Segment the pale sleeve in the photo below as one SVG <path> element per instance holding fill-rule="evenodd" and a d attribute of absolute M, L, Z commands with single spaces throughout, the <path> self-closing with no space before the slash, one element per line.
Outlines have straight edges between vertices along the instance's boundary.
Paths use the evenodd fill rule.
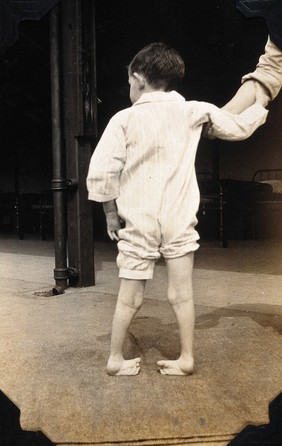
<path fill-rule="evenodd" d="M 88 199 L 99 202 L 104 202 L 116 199 L 119 195 L 119 186 L 120 174 L 123 169 L 126 157 L 126 146 L 124 130 L 118 119 L 115 117 L 110 120 L 91 158 L 86 182 L 88 191 Z"/>
<path fill-rule="evenodd" d="M 250 80 L 255 80 L 261 83 L 268 90 L 271 101 L 277 96 L 282 86 L 282 50 L 279 48 L 268 38 L 265 48 L 264 54 L 260 56 L 259 61 L 254 72 L 243 75 L 242 82 Z"/>
<path fill-rule="evenodd" d="M 206 114 L 206 119 L 209 124 L 208 136 L 215 137 L 220 139 L 233 141 L 246 139 L 253 134 L 255 130 L 265 122 L 267 117 L 268 111 L 257 102 L 239 114 L 233 114 L 217 107 L 211 104 L 206 104 L 207 109 Z"/>

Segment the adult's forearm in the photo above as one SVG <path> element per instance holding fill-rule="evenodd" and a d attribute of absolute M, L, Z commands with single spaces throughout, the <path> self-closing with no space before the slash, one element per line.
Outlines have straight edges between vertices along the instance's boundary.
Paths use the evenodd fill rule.
<path fill-rule="evenodd" d="M 222 108 L 225 110 L 236 114 L 241 112 L 256 102 L 258 87 L 261 93 L 262 91 L 265 98 L 265 104 L 275 98 L 278 94 L 282 86 L 282 52 L 269 38 L 265 47 L 265 52 L 261 56 L 254 72 L 246 74 L 242 79 L 243 84 L 240 87 L 234 97 Z"/>
<path fill-rule="evenodd" d="M 282 86 L 282 50 L 275 45 L 269 38 L 266 44 L 265 48 L 265 52 L 260 56 L 259 61 L 254 72 L 247 74 L 242 78 L 242 82 L 248 81 L 250 79 L 260 82 L 267 90 L 271 101 L 277 96 Z"/>
<path fill-rule="evenodd" d="M 239 114 L 240 113 L 252 105 L 253 105 L 256 99 L 255 90 L 255 83 L 252 81 L 248 81 L 241 85 L 237 92 L 234 96 L 223 108 L 225 110 L 235 114 Z"/>

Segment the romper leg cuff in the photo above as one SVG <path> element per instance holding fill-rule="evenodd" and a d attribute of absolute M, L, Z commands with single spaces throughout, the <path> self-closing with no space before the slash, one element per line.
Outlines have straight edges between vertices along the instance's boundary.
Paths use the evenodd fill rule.
<path fill-rule="evenodd" d="M 153 277 L 153 270 L 147 270 L 143 271 L 135 270 L 130 270 L 122 268 L 119 271 L 119 277 L 122 278 L 137 280 L 143 280 L 152 279 Z"/>

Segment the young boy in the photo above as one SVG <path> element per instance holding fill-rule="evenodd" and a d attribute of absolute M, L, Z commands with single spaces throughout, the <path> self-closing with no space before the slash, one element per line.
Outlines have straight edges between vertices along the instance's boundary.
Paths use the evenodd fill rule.
<path fill-rule="evenodd" d="M 198 247 L 198 234 L 195 229 L 199 200 L 199 194 L 194 165 L 198 144 L 204 123 L 211 123 L 214 136 L 231 140 L 246 139 L 260 125 L 264 123 L 268 112 L 257 103 L 240 115 L 232 115 L 208 103 L 193 101 L 188 102 L 174 90 L 184 78 L 185 65 L 177 51 L 161 43 L 152 43 L 141 50 L 133 59 L 128 68 L 131 101 L 133 106 L 117 113 L 109 122 L 91 159 L 87 181 L 89 199 L 103 203 L 110 238 L 118 240 L 118 252 L 117 263 L 121 280 L 113 321 L 110 354 L 106 371 L 111 375 L 137 375 L 140 369 L 140 358 L 125 360 L 123 354 L 123 346 L 130 323 L 142 304 L 146 280 L 153 278 L 154 262 L 162 255 L 166 262 L 168 278 L 168 299 L 175 313 L 179 326 L 181 353 L 179 358 L 171 361 L 163 360 L 157 362 L 161 373 L 169 375 L 187 375 L 193 372 L 193 347 L 194 309 L 192 283 L 193 256 Z M 126 223 L 121 229 L 120 221 Z"/>

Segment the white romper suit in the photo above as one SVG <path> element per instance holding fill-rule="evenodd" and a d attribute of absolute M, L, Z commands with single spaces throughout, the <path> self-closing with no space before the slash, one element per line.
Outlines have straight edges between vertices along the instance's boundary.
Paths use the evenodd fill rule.
<path fill-rule="evenodd" d="M 152 279 L 155 260 L 161 256 L 165 258 L 174 258 L 182 256 L 197 249 L 199 236 L 195 228 L 197 221 L 196 216 L 199 205 L 199 193 L 194 166 L 196 153 L 204 122 L 209 122 L 212 126 L 213 135 L 223 139 L 234 140 L 245 139 L 266 119 L 267 111 L 259 105 L 254 105 L 239 115 L 233 115 L 207 103 L 194 101 L 187 101 L 177 92 L 157 92 L 145 93 L 133 106 L 117 113 L 109 122 L 91 158 L 87 180 L 89 199 L 100 202 L 104 202 L 116 199 L 119 216 L 125 223 L 125 227 L 119 230 L 118 255 L 117 261 L 120 277 L 132 279 Z"/>

